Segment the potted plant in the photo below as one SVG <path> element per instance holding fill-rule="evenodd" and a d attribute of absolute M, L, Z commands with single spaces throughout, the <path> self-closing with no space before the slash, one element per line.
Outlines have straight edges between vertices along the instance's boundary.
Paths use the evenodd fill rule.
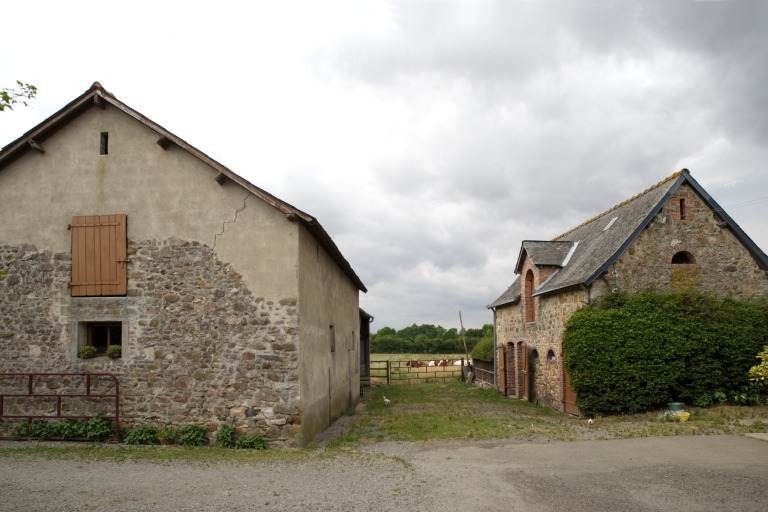
<path fill-rule="evenodd" d="M 157 437 L 160 443 L 160 444 L 164 445 L 173 444 L 175 439 L 176 431 L 171 427 L 165 427 L 157 430 Z"/>
<path fill-rule="evenodd" d="M 107 356 L 111 359 L 116 359 L 121 357 L 121 345 L 110 345 L 107 350 Z"/>
<path fill-rule="evenodd" d="M 84 359 L 88 359 L 96 357 L 97 352 L 96 347 L 88 345 L 86 346 L 82 346 L 79 350 L 79 354 L 80 358 Z"/>

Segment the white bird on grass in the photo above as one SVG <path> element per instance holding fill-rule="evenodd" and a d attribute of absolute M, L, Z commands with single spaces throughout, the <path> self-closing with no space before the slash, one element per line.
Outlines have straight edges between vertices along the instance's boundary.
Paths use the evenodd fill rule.
<path fill-rule="evenodd" d="M 590 425 L 591 426 L 594 422 L 595 421 L 591 418 L 589 419 L 588 420 L 588 425 Z"/>
<path fill-rule="evenodd" d="M 390 401 L 385 395 L 383 398 L 385 406 L 386 406 L 390 405 Z"/>

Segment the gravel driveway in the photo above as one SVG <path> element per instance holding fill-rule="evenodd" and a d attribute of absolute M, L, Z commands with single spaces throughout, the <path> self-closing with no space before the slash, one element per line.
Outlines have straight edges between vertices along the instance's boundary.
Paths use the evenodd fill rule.
<path fill-rule="evenodd" d="M 675 510 L 720 511 L 764 511 L 768 502 L 768 441 L 746 436 L 680 436 L 621 440 L 539 443 L 475 442 L 381 443 L 365 447 L 361 453 L 327 458 L 317 456 L 307 461 L 252 463 L 123 462 L 49 459 L 10 453 L 0 456 L 0 511 L 102 511 L 397 511 L 406 510 L 559 511 L 614 510 L 637 511 Z M 20 446 L 16 443 L 0 443 L 1 447 Z"/>

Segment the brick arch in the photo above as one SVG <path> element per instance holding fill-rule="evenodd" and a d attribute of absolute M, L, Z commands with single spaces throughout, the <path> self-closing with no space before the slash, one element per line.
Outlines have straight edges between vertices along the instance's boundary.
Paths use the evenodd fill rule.
<path fill-rule="evenodd" d="M 524 322 L 535 322 L 536 320 L 535 302 L 533 297 L 533 293 L 535 286 L 535 280 L 533 271 L 530 268 L 525 275 L 524 284 L 523 304 L 524 318 Z"/>
<path fill-rule="evenodd" d="M 671 258 L 669 262 L 673 265 L 688 265 L 696 263 L 696 258 L 691 252 L 686 250 L 676 252 Z"/>

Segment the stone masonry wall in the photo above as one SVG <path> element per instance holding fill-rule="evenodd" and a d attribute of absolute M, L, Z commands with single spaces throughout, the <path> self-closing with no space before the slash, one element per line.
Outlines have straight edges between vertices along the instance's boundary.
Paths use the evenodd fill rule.
<path fill-rule="evenodd" d="M 0 246 L 0 372 L 113 372 L 120 378 L 122 423 L 127 426 L 143 424 L 180 426 L 194 422 L 205 426 L 213 433 L 222 422 L 233 425 L 242 433 L 263 435 L 273 445 L 296 446 L 300 438 L 301 412 L 298 378 L 298 320 L 296 299 L 259 296 L 258 291 L 249 290 L 240 275 L 229 265 L 216 259 L 212 249 L 196 242 L 173 239 L 161 241 L 129 240 L 129 288 L 127 297 L 71 298 L 67 287 L 71 269 L 70 255 L 40 251 L 32 246 Z M 122 321 L 122 358 L 114 360 L 103 357 L 86 360 L 78 358 L 78 346 L 84 344 L 84 323 L 96 321 Z"/>
<path fill-rule="evenodd" d="M 652 287 L 661 291 L 694 289 L 738 296 L 768 296 L 768 273 L 760 269 L 750 254 L 731 232 L 688 185 L 684 185 L 668 200 L 660 213 L 620 257 L 612 269 L 604 278 L 608 289 L 617 288 L 633 294 Z M 671 260 L 674 254 L 683 251 L 695 258 L 692 264 L 672 264 Z M 681 198 L 685 205 L 682 219 L 679 211 Z"/>
<path fill-rule="evenodd" d="M 525 340 L 530 350 L 536 349 L 538 353 L 535 384 L 538 403 L 557 410 L 562 410 L 563 391 L 562 338 L 566 323 L 574 311 L 583 306 L 585 298 L 584 293 L 580 288 L 574 287 L 557 294 L 546 295 L 539 298 L 539 307 L 536 324 L 525 324 L 526 336 Z M 554 355 L 553 359 L 546 358 L 550 350 Z"/>
<path fill-rule="evenodd" d="M 535 375 L 534 394 L 538 403 L 557 410 L 563 410 L 563 392 L 562 335 L 567 321 L 573 312 L 584 304 L 585 294 L 580 288 L 576 287 L 558 293 L 536 297 L 533 304 L 536 309 L 535 322 L 523 322 L 523 300 L 498 308 L 496 314 L 497 347 L 503 347 L 506 343 L 524 341 L 530 354 L 535 350 L 540 355 L 536 359 L 536 367 L 532 369 Z M 535 285 L 538 286 L 540 277 L 547 278 L 549 274 L 536 275 Z M 553 358 L 546 357 L 550 350 L 555 354 Z M 524 267 L 522 275 L 528 271 Z"/>

